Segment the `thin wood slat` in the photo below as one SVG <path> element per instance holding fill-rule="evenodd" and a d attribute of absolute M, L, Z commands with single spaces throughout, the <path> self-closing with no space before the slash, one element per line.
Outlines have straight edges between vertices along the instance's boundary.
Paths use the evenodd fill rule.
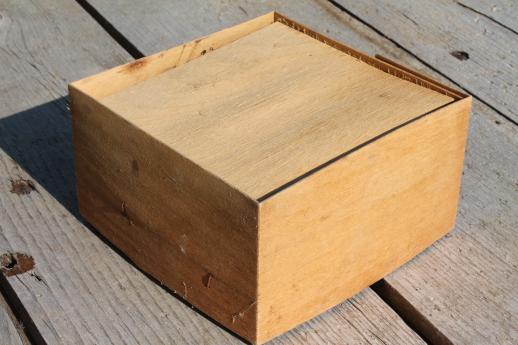
<path fill-rule="evenodd" d="M 241 342 L 180 302 L 131 266 L 97 237 L 78 217 L 75 199 L 69 118 L 65 97 L 66 83 L 130 60 L 129 56 L 112 41 L 73 1 L 13 1 L 1 3 L 1 28 L 0 73 L 4 85 L 0 118 L 0 189 L 0 252 L 23 252 L 34 257 L 35 266 L 32 271 L 7 278 L 7 282 L 28 311 L 44 341 L 50 344 L 229 344 L 237 344 Z M 309 341 L 316 344 L 347 342 L 358 344 L 423 344 L 422 340 L 371 290 L 367 290 L 325 314 L 273 341 L 274 344 L 300 344 Z M 34 180 L 35 189 L 24 195 L 11 194 L 12 184 L 21 178 Z"/>

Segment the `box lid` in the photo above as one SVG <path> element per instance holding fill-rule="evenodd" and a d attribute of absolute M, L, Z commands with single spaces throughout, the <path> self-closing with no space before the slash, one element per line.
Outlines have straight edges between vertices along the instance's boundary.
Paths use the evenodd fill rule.
<path fill-rule="evenodd" d="M 171 148 L 252 198 L 260 200 L 267 195 L 380 135 L 433 110 L 452 102 L 453 98 L 394 76 L 281 23 L 276 22 L 218 49 L 208 52 L 200 57 L 101 99 L 101 103 Z"/>

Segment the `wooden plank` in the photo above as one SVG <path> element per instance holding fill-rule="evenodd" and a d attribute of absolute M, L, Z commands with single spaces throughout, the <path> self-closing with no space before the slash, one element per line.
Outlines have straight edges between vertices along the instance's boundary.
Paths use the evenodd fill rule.
<path fill-rule="evenodd" d="M 172 69 L 99 100 L 107 107 L 147 133 L 254 199 L 258 199 L 292 180 L 388 130 L 452 101 L 452 98 L 389 74 L 277 22 L 178 68 Z"/>
<path fill-rule="evenodd" d="M 45 342 L 49 344 L 237 344 L 241 342 L 180 302 L 130 265 L 105 244 L 78 216 L 74 184 L 70 124 L 65 97 L 66 83 L 130 60 L 129 56 L 114 43 L 74 2 L 13 0 L 1 3 L 0 68 L 2 99 L 0 115 L 0 253 L 11 252 L 26 253 L 34 258 L 35 267 L 32 271 L 5 278 L 9 286 L 24 305 Z M 319 345 L 349 339 L 356 344 L 423 344 L 420 338 L 406 326 L 398 316 L 369 289 L 325 314 L 273 341 L 277 344 L 299 344 L 308 339 Z M 23 182 L 33 178 L 34 183 Z"/>
<path fill-rule="evenodd" d="M 400 284 L 397 291 L 405 291 L 404 297 L 411 301 L 413 306 L 426 322 L 421 330 L 442 335 L 441 340 L 460 337 L 459 344 L 494 343 L 493 339 L 501 339 L 511 344 L 516 337 L 516 275 L 517 259 L 515 250 L 518 240 L 516 229 L 517 182 L 516 171 L 517 130 L 514 125 L 486 106 L 475 100 L 471 124 L 464 176 L 461 207 L 457 222 L 458 228 L 437 244 L 444 243 L 442 251 L 435 254 L 436 249 L 432 248 L 403 268 L 407 272 L 402 276 L 391 275 L 386 279 L 392 284 Z M 235 6 L 230 6 L 225 3 L 213 3 L 211 12 L 204 11 L 201 3 L 187 9 L 167 2 L 142 1 L 136 12 L 154 13 L 158 25 L 138 26 L 138 18 L 131 19 L 131 14 L 119 15 L 124 9 L 104 0 L 91 0 L 101 12 L 141 49 L 155 51 L 162 49 L 161 44 L 173 45 L 179 31 L 186 32 L 190 26 L 195 33 L 203 33 L 203 26 L 197 26 L 198 21 L 206 23 L 209 31 L 243 20 L 274 8 L 287 15 L 329 35 L 333 38 L 372 54 L 379 53 L 437 78 L 443 79 L 395 44 L 337 8 L 321 1 L 311 2 L 284 2 L 270 1 L 252 5 L 245 1 L 235 2 Z M 420 275 L 418 286 L 411 283 L 411 279 Z M 460 229 L 461 224 L 471 231 L 468 236 Z M 416 261 L 427 262 L 419 268 L 414 265 Z M 477 257 L 469 252 L 481 252 Z M 179 20 L 183 26 L 175 26 Z M 490 242 L 492 250 L 486 249 Z M 449 247 L 450 238 L 454 239 Z"/>
<path fill-rule="evenodd" d="M 398 1 L 359 1 L 337 0 L 345 9 L 381 32 L 430 66 L 443 74 L 472 94 L 518 123 L 518 82 L 518 66 L 512 57 L 518 56 L 518 35 L 487 18 L 477 14 L 453 0 L 419 1 L 408 0 Z"/>
<path fill-rule="evenodd" d="M 18 323 L 3 296 L 0 293 L 0 337 L 2 344 L 17 345 L 27 345 L 29 344 L 28 340 L 23 332 L 22 325 Z"/>
<path fill-rule="evenodd" d="M 476 21 L 478 21 L 477 14 L 483 16 L 484 16 L 510 31 L 518 32 L 518 23 L 517 19 L 518 7 L 518 2 L 511 0 L 493 0 L 489 1 L 481 0 L 463 0 L 456 2 L 461 6 L 472 12 Z"/>

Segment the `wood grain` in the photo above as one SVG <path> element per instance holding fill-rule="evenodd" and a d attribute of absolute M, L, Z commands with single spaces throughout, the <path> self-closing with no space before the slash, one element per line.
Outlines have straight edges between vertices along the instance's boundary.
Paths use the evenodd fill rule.
<path fill-rule="evenodd" d="M 17 322 L 12 313 L 7 303 L 2 295 L 0 295 L 0 336 L 2 344 L 13 345 L 28 345 L 29 343 L 24 333 L 21 325 Z"/>
<path fill-rule="evenodd" d="M 108 96 L 128 87 L 139 83 L 151 77 L 182 65 L 203 55 L 230 43 L 243 36 L 260 29 L 274 22 L 274 12 L 269 13 L 239 24 L 208 35 L 163 51 L 99 73 L 72 83 L 72 87 L 80 90 L 95 98 L 103 98 Z"/>
<path fill-rule="evenodd" d="M 326 309 L 380 279 L 426 248 L 453 228 L 456 215 L 471 99 L 467 98 L 444 107 L 369 144 L 298 182 L 261 203 L 259 234 L 258 330 L 260 335 L 267 338 Z"/>
<path fill-rule="evenodd" d="M 70 95 L 73 124 L 77 192 L 80 213 L 112 243 L 126 254 L 136 265 L 218 322 L 250 341 L 255 340 L 255 313 L 257 262 L 257 202 L 243 195 L 213 174 L 202 169 L 193 162 L 126 120 L 122 114 L 114 113 L 88 96 L 72 91 Z"/>
<path fill-rule="evenodd" d="M 452 98 L 388 74 L 280 23 L 274 23 L 226 46 L 208 53 L 204 56 L 135 85 L 101 100 L 104 105 L 136 126 L 250 197 L 258 199 L 312 169 L 396 126 L 452 101 Z"/>
<path fill-rule="evenodd" d="M 438 71 L 445 75 L 472 94 L 512 119 L 518 122 L 518 102 L 515 95 L 518 94 L 518 85 L 515 81 L 518 77 L 518 66 L 515 62 L 518 52 L 518 35 L 506 29 L 489 19 L 459 5 L 457 1 L 450 0 L 420 1 L 405 0 L 401 1 L 367 1 L 363 2 L 343 0 L 336 1 L 349 11 L 374 27 Z M 373 12 L 374 8 L 384 8 Z M 462 51 L 469 55 L 462 56 Z"/>
<path fill-rule="evenodd" d="M 490 1 L 478 0 L 464 0 L 456 2 L 461 6 L 472 12 L 475 18 L 477 14 L 487 17 L 504 28 L 510 31 L 518 32 L 518 23 L 516 19 L 516 15 L 518 12 L 518 2 L 511 0 L 494 0 Z"/>
<path fill-rule="evenodd" d="M 28 253 L 34 257 L 39 280 L 27 273 L 7 278 L 8 282 L 28 311 L 47 344 L 237 344 L 241 342 L 187 307 L 131 266 L 97 237 L 78 217 L 74 183 L 70 123 L 65 96 L 67 83 L 128 61 L 130 57 L 111 40 L 74 2 L 17 0 L 0 3 L 0 61 L 2 101 L 0 125 L 0 246 L 1 252 L 16 251 Z M 274 341 L 275 344 L 300 344 L 309 339 L 318 345 L 337 341 L 354 344 L 423 344 L 422 340 L 411 331 L 397 315 L 369 289 L 329 312 Z M 20 196 L 11 193 L 11 179 L 34 179 L 36 190 L 27 195 Z"/>
<path fill-rule="evenodd" d="M 405 274 L 397 276 L 398 271 L 388 277 L 392 285 L 398 283 L 398 288 L 424 318 L 435 325 L 437 329 L 461 344 L 492 343 L 491 339 L 503 339 L 512 344 L 514 338 L 517 313 L 515 283 L 511 278 L 518 262 L 513 250 L 516 246 L 516 197 L 516 145 L 517 130 L 514 125 L 488 107 L 474 99 L 474 111 L 471 121 L 469 141 L 463 180 L 464 185 L 471 180 L 470 185 L 462 190 L 458 224 L 465 224 L 463 229 L 471 229 L 469 236 L 456 229 L 445 239 L 439 242 L 444 248 L 438 255 L 433 247 L 404 267 Z M 152 24 L 146 26 L 136 25 L 140 19 L 111 2 L 100 0 L 91 0 L 102 13 L 128 37 L 144 51 L 153 52 L 182 42 L 182 35 L 190 39 L 274 9 L 334 38 L 373 55 L 377 53 L 402 63 L 451 85 L 448 81 L 392 42 L 326 1 L 301 1 L 296 3 L 281 1 L 263 1 L 259 3 L 250 1 L 233 2 L 233 6 L 224 1 L 212 3 L 212 11 L 203 11 L 205 1 L 191 6 L 176 2 L 141 1 L 135 13 L 142 13 L 143 18 L 154 16 Z M 463 245 L 469 240 L 469 247 L 482 250 L 483 255 L 467 256 Z M 501 261 L 497 255 L 500 247 L 505 248 L 504 254 L 507 264 L 500 266 Z M 492 243 L 492 250 L 482 249 L 485 241 Z M 443 17 L 433 16 L 435 23 L 444 23 Z M 420 275 L 419 284 L 412 284 L 410 280 Z M 392 38 L 397 41 L 399 36 L 407 33 L 398 32 Z M 451 237 L 456 238 L 450 247 L 446 245 Z M 439 35 L 429 42 L 442 42 Z M 441 52 L 437 60 L 444 60 L 443 55 L 450 52 Z M 415 261 L 425 262 L 418 267 L 413 265 Z M 473 259 L 477 264 L 464 264 Z M 372 16 L 384 16 L 373 11 Z M 464 288 L 465 282 L 471 282 L 468 288 Z M 510 11 L 508 16 L 515 17 L 514 12 Z M 473 91 L 479 89 L 475 81 Z M 510 309 L 503 313 L 503 305 Z M 447 266 L 447 277 L 442 274 Z"/>

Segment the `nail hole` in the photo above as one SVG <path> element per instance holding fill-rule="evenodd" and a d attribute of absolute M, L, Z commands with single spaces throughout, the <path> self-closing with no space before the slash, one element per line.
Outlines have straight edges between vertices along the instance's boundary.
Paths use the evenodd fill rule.
<path fill-rule="evenodd" d="M 464 51 L 461 51 L 458 50 L 450 52 L 451 55 L 459 60 L 464 61 L 469 59 L 470 57 L 468 53 Z"/>
<path fill-rule="evenodd" d="M 36 189 L 34 184 L 32 180 L 27 179 L 19 178 L 15 180 L 11 180 L 11 188 L 10 192 L 14 194 L 21 195 L 26 195 L 30 193 L 34 190 Z"/>

